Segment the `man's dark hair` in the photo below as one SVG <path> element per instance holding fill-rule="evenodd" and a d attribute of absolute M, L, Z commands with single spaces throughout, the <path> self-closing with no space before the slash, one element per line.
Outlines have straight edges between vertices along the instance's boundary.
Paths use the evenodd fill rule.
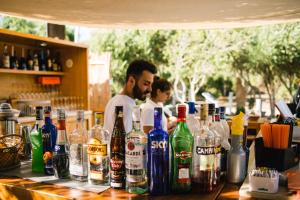
<path fill-rule="evenodd" d="M 161 92 L 165 92 L 168 91 L 172 89 L 172 85 L 168 80 L 160 78 L 157 75 L 154 79 L 154 83 L 153 81 L 152 86 L 151 97 L 155 97 L 154 98 L 157 96 L 157 92 L 158 88 Z"/>
<path fill-rule="evenodd" d="M 133 75 L 135 77 L 139 77 L 143 72 L 144 71 L 148 71 L 152 73 L 152 74 L 156 74 L 157 73 L 157 69 L 155 65 L 147 61 L 143 60 L 136 60 L 130 63 L 126 73 L 126 82 L 128 81 L 129 77 L 129 76 Z"/>

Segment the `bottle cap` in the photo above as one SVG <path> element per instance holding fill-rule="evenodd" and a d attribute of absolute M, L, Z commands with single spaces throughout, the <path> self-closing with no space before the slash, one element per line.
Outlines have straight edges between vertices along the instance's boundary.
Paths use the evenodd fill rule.
<path fill-rule="evenodd" d="M 245 113 L 241 112 L 240 113 L 232 118 L 231 131 L 233 136 L 234 135 L 243 135 L 244 125 L 244 114 Z"/>
<path fill-rule="evenodd" d="M 115 112 L 117 115 L 120 111 L 123 112 L 123 106 L 115 106 Z"/>
<path fill-rule="evenodd" d="M 133 121 L 140 121 L 141 116 L 140 111 L 140 107 L 138 106 L 134 106 L 133 109 L 132 118 L 133 116 Z"/>
<path fill-rule="evenodd" d="M 57 110 L 58 120 L 65 120 L 66 119 L 65 110 L 63 109 L 59 109 Z"/>
<path fill-rule="evenodd" d="M 79 120 L 83 120 L 84 118 L 84 110 L 78 110 L 77 113 L 77 118 L 78 122 Z"/>
<path fill-rule="evenodd" d="M 196 112 L 195 103 L 196 102 L 189 102 L 187 103 L 189 107 L 189 114 L 194 114 Z"/>
<path fill-rule="evenodd" d="M 184 104 L 179 104 L 177 108 L 178 116 L 178 118 L 185 118 L 186 116 L 186 105 Z"/>
<path fill-rule="evenodd" d="M 41 106 L 37 106 L 36 109 L 36 120 L 43 120 L 43 107 Z"/>

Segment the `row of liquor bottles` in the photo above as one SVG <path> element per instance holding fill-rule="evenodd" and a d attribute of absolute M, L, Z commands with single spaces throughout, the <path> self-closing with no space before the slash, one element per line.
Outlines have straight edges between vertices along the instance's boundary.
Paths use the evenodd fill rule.
<path fill-rule="evenodd" d="M 45 125 L 41 127 L 42 119 L 42 108 L 37 108 L 37 123 L 31 133 L 32 155 L 32 171 L 51 175 L 54 173 L 57 178 L 70 178 L 81 181 L 88 181 L 93 184 L 109 184 L 114 188 L 126 188 L 127 192 L 140 194 L 148 191 L 152 194 L 157 195 L 166 194 L 171 190 L 175 192 L 187 192 L 191 190 L 192 183 L 203 192 L 212 192 L 220 183 L 221 171 L 226 172 L 226 161 L 224 164 L 224 149 L 221 144 L 228 142 L 229 126 L 224 119 L 220 120 L 219 114 L 215 115 L 214 105 L 201 104 L 201 125 L 194 116 L 195 112 L 194 104 L 190 103 L 189 114 L 186 118 L 186 105 L 178 105 L 178 122 L 175 131 L 170 135 L 162 129 L 162 108 L 158 107 L 154 110 L 154 129 L 146 134 L 140 129 L 140 107 L 135 107 L 133 111 L 133 130 L 129 133 L 125 132 L 123 121 L 123 106 L 116 106 L 115 112 L 116 116 L 114 128 L 111 135 L 103 129 L 100 122 L 103 115 L 96 114 L 96 124 L 89 132 L 89 136 L 83 125 L 83 111 L 78 111 L 77 115 L 78 123 L 77 128 L 67 137 L 65 130 L 65 114 L 63 110 L 58 110 L 58 133 L 55 132 L 55 126 L 50 123 L 49 116 L 49 109 L 45 109 Z M 236 181 L 236 175 L 229 171 L 227 175 Z M 233 152 L 229 151 L 228 156 L 230 162 L 231 156 Z M 243 179 L 244 175 L 238 174 L 238 178 Z M 242 150 L 242 158 L 246 158 Z"/>
<path fill-rule="evenodd" d="M 21 55 L 18 56 L 14 45 L 11 45 L 11 50 L 9 54 L 9 49 L 7 44 L 4 44 L 2 58 L 0 63 L 2 68 L 9 69 L 27 70 L 42 71 L 53 71 L 58 72 L 63 71 L 63 69 L 60 58 L 60 54 L 58 51 L 53 54 L 51 54 L 50 49 L 46 49 L 42 48 L 42 49 L 38 51 L 34 51 L 29 49 L 27 51 L 27 55 L 25 58 L 25 49 L 21 47 Z"/>

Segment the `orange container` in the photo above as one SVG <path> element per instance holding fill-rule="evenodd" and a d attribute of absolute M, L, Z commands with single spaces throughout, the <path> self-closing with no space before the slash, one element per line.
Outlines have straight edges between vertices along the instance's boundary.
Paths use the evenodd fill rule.
<path fill-rule="evenodd" d="M 56 76 L 42 76 L 44 77 L 39 77 L 38 82 L 43 85 L 57 85 L 61 84 L 61 80 L 60 77 Z"/>

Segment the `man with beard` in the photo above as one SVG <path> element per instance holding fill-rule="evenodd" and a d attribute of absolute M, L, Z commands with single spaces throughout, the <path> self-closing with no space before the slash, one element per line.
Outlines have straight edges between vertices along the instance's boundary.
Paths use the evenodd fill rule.
<path fill-rule="evenodd" d="M 132 129 L 132 115 L 133 107 L 136 105 L 135 100 L 136 99 L 144 101 L 146 97 L 151 91 L 151 86 L 153 82 L 154 76 L 157 72 L 156 66 L 144 60 L 136 60 L 129 64 L 126 74 L 126 82 L 120 94 L 115 95 L 114 97 L 110 99 L 105 109 L 104 124 L 104 128 L 108 130 L 110 134 L 112 133 L 115 120 L 115 106 L 123 106 L 124 121 L 124 125 L 126 133 L 130 132 Z"/>

